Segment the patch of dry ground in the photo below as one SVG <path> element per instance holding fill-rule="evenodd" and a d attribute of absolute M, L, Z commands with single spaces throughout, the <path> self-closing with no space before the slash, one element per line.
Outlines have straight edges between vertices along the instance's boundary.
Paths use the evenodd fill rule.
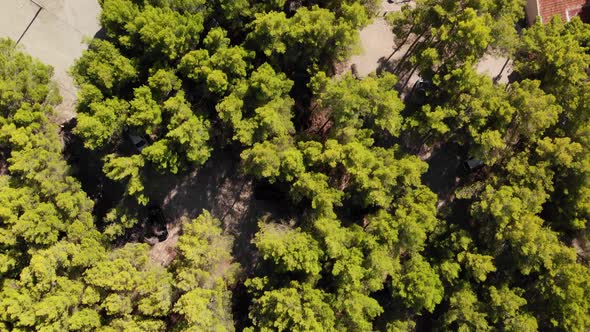
<path fill-rule="evenodd" d="M 176 256 L 176 252 L 175 248 L 181 231 L 181 227 L 179 223 L 174 222 L 166 225 L 168 232 L 168 237 L 164 241 L 156 243 L 157 244 L 153 245 L 150 251 L 150 257 L 152 261 L 163 266 L 167 266 L 173 261 Z"/>
<path fill-rule="evenodd" d="M 270 216 L 276 219 L 288 218 L 290 212 L 282 201 L 255 199 L 252 179 L 239 171 L 239 157 L 231 151 L 216 151 L 205 165 L 198 170 L 187 174 L 179 175 L 170 175 L 150 174 L 146 186 L 146 191 L 153 202 L 161 206 L 169 222 L 167 226 L 168 236 L 166 240 L 153 246 L 151 253 L 153 260 L 166 265 L 175 257 L 174 247 L 180 233 L 180 223 L 184 218 L 195 219 L 205 208 L 214 216 L 222 221 L 225 233 L 233 235 L 235 239 L 234 248 L 234 257 L 243 265 L 254 265 L 257 259 L 252 254 L 253 250 L 251 242 L 252 237 L 258 230 L 257 221 L 266 216 Z"/>
<path fill-rule="evenodd" d="M 388 13 L 400 11 L 403 5 L 415 6 L 415 1 L 397 0 L 382 0 L 382 9 L 374 21 L 360 31 L 360 46 L 361 50 L 360 54 L 354 55 L 347 61 L 337 65 L 338 73 L 342 73 L 351 70 L 351 65 L 355 66 L 359 76 L 363 77 L 380 70 L 391 70 L 405 55 L 409 47 L 413 40 L 408 40 L 405 45 L 396 45 L 394 41 L 394 36 L 388 23 L 382 17 Z M 479 73 L 486 73 L 500 83 L 508 83 L 508 78 L 512 71 L 512 64 L 510 60 L 504 57 L 488 54 L 481 59 L 476 68 Z M 402 94 L 408 93 L 407 90 L 412 87 L 419 77 L 419 73 L 415 72 L 405 73 L 396 72 L 395 73 L 400 78 Z"/>

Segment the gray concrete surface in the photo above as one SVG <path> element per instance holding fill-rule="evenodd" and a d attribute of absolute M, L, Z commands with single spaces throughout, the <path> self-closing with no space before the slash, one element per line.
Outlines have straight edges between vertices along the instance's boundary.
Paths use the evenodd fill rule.
<path fill-rule="evenodd" d="M 75 116 L 76 89 L 68 71 L 75 59 L 79 57 L 86 46 L 83 42 L 83 37 L 93 37 L 100 29 L 98 18 L 100 10 L 97 0 L 0 0 L 0 37 L 8 37 L 17 41 L 20 37 L 19 47 L 33 56 L 54 67 L 54 79 L 58 84 L 64 102 L 56 108 L 57 121 L 64 122 Z"/>
<path fill-rule="evenodd" d="M 29 24 L 33 19 L 39 8 L 38 6 L 29 0 L 0 0 L 0 36 L 4 37 L 8 37 L 16 41 L 19 39 Z"/>

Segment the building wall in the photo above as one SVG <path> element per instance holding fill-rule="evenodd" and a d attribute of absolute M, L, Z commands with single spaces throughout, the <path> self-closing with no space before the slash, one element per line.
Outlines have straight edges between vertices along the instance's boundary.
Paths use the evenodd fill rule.
<path fill-rule="evenodd" d="M 548 23 L 554 15 L 559 15 L 564 22 L 568 20 L 566 13 L 568 9 L 580 8 L 590 3 L 588 0 L 538 0 L 540 8 L 540 14 L 543 23 Z"/>
<path fill-rule="evenodd" d="M 538 5 L 538 0 L 527 0 L 527 4 L 525 9 L 526 11 L 526 16 L 527 22 L 529 26 L 533 24 L 536 20 L 537 16 L 540 16 Z"/>
<path fill-rule="evenodd" d="M 583 22 L 590 23 L 590 1 L 589 1 L 582 7 L 577 7 L 568 9 L 568 16 L 570 19 L 574 16 L 579 16 Z"/>

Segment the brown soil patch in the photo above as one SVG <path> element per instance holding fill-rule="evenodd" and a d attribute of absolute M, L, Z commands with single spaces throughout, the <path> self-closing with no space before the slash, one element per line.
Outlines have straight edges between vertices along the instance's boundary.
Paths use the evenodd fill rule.
<path fill-rule="evenodd" d="M 150 250 L 150 257 L 153 262 L 165 266 L 169 265 L 173 260 L 176 256 L 176 244 L 180 235 L 180 225 L 176 224 L 167 224 L 168 233 L 168 237 L 163 241 L 155 244 Z"/>
<path fill-rule="evenodd" d="M 192 220 L 201 214 L 203 210 L 208 210 L 212 215 L 221 220 L 225 233 L 235 237 L 233 254 L 236 259 L 243 267 L 252 266 L 256 263 L 257 259 L 251 240 L 253 236 L 258 230 L 258 222 L 262 217 L 269 216 L 275 219 L 285 218 L 289 212 L 283 201 L 257 200 L 254 196 L 253 179 L 240 171 L 238 154 L 232 151 L 216 151 L 205 165 L 198 170 L 183 175 L 160 174 L 154 173 L 147 176 L 146 190 L 152 202 L 160 205 L 169 223 L 167 224 L 168 236 L 166 240 L 154 245 L 150 253 L 153 260 L 163 265 L 169 264 L 175 258 L 175 248 L 180 232 L 180 224 L 184 218 Z"/>

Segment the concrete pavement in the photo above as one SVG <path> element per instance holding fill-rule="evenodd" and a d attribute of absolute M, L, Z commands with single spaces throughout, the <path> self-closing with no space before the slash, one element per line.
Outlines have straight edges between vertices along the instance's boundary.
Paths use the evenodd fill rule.
<path fill-rule="evenodd" d="M 73 81 L 68 72 L 75 59 L 81 55 L 86 46 L 83 42 L 83 37 L 93 37 L 100 29 L 98 18 L 100 10 L 97 0 L 0 0 L 0 37 L 8 37 L 19 42 L 19 47 L 33 56 L 54 67 L 54 79 L 58 84 L 64 102 L 56 108 L 57 120 L 62 123 L 75 116 L 76 89 Z"/>
<path fill-rule="evenodd" d="M 2 0 L 0 3 L 0 36 L 4 37 L 8 37 L 16 41 L 19 39 L 31 21 L 32 21 L 39 9 L 37 5 L 29 0 Z"/>
<path fill-rule="evenodd" d="M 499 83 L 503 83 L 505 84 L 509 82 L 509 76 L 513 71 L 512 62 L 509 58 L 488 54 L 487 53 L 480 61 L 476 67 L 476 70 L 481 74 L 485 73 L 494 79 Z"/>

